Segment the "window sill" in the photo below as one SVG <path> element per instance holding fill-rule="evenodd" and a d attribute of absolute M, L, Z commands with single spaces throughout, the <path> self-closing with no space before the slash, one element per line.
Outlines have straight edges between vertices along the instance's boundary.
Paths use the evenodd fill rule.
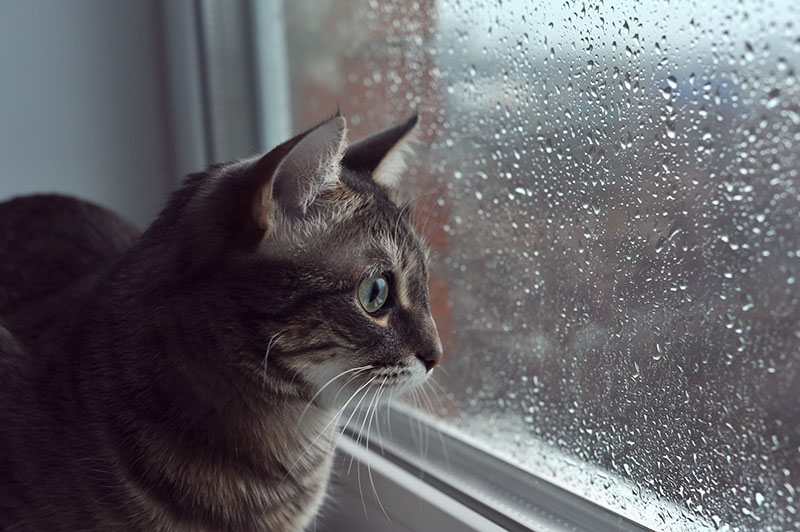
<path fill-rule="evenodd" d="M 421 479 L 381 454 L 356 443 L 354 439 L 346 435 L 339 442 L 339 453 L 334 467 L 333 494 L 323 509 L 318 523 L 308 528 L 319 531 L 384 532 L 403 532 L 437 530 L 443 532 L 499 532 L 505 529 L 456 500 L 425 480 Z M 348 475 L 348 469 L 352 458 L 353 464 Z"/>
<path fill-rule="evenodd" d="M 445 432 L 439 431 L 398 408 L 390 412 L 392 437 L 388 437 L 390 427 L 385 420 L 371 429 L 369 438 L 357 438 L 361 423 L 351 421 L 340 442 L 333 475 L 334 495 L 322 513 L 317 530 L 339 530 L 381 532 L 438 530 L 445 531 L 486 531 L 507 530 L 545 532 L 645 532 L 651 530 L 548 481 L 520 469 Z M 384 410 L 375 419 L 387 417 Z"/>

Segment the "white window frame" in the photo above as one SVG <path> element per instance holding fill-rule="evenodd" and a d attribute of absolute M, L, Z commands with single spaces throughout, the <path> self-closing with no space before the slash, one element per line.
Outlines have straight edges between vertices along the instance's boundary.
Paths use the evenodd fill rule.
<path fill-rule="evenodd" d="M 618 514 L 546 479 L 528 472 L 446 431 L 442 431 L 409 409 L 395 407 L 390 410 L 381 407 L 372 420 L 369 435 L 365 434 L 363 418 L 356 414 L 349 422 L 339 443 L 340 456 L 334 468 L 334 484 L 338 487 L 335 504 L 326 522 L 334 530 L 393 532 L 397 530 L 478 531 L 498 529 L 525 532 L 645 532 L 654 530 Z"/>

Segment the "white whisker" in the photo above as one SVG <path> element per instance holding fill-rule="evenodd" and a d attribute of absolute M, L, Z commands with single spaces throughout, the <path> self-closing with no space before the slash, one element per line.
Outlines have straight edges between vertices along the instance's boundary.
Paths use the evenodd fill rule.
<path fill-rule="evenodd" d="M 381 402 L 383 395 L 386 391 L 383 385 L 387 382 L 385 380 L 381 387 L 381 395 L 376 405 L 376 424 L 377 439 L 381 450 L 381 455 L 385 454 L 383 442 L 383 436 L 380 427 L 381 424 L 378 415 L 378 409 L 380 408 Z M 390 385 L 389 390 L 393 389 Z"/>
<path fill-rule="evenodd" d="M 366 370 L 362 370 L 351 376 L 342 386 L 336 394 L 332 402 L 334 405 L 338 399 L 338 397 L 341 393 L 351 382 L 359 377 Z"/>
<path fill-rule="evenodd" d="M 415 416 L 419 438 L 421 454 L 424 460 L 427 460 L 428 452 L 428 440 L 426 436 L 423 440 L 423 424 L 421 415 Z M 422 403 L 418 389 L 413 389 L 413 396 L 416 404 L 419 411 L 424 413 L 425 409 L 424 405 Z"/>
<path fill-rule="evenodd" d="M 364 418 L 358 433 L 356 443 L 358 444 L 360 443 L 364 428 L 370 411 L 375 400 L 378 396 L 377 392 L 373 397 L 368 404 Z M 348 467 L 348 476 L 350 471 L 353 461 L 354 456 L 352 456 Z"/>
<path fill-rule="evenodd" d="M 278 487 L 280 487 L 299 462 L 316 442 L 325 432 L 329 428 L 331 424 L 336 422 L 341 414 L 349 404 L 361 391 L 363 389 L 378 377 L 371 377 L 373 378 L 360 386 L 351 396 L 340 409 L 317 435 L 304 449 L 290 467 L 287 471 Z M 341 438 L 341 434 L 340 432 L 339 438 Z"/>
<path fill-rule="evenodd" d="M 353 417 L 358 410 L 361 404 L 367 396 L 366 392 L 363 397 L 358 401 L 352 412 L 347 420 L 342 426 L 343 428 L 348 426 Z M 374 376 L 364 385 L 362 385 L 356 393 L 359 393 L 365 386 L 370 384 L 379 377 Z M 345 430 L 341 430 L 339 435 L 334 446 L 334 448 L 338 447 L 338 443 L 343 435 Z M 349 475 L 349 469 L 348 472 Z"/>
<path fill-rule="evenodd" d="M 390 439 L 393 439 L 392 431 L 391 426 L 391 414 L 393 398 L 394 387 L 390 388 L 389 397 L 387 404 L 387 425 Z"/>
<path fill-rule="evenodd" d="M 348 426 L 354 414 L 359 411 L 359 409 L 367 395 L 366 391 L 363 397 L 358 401 L 346 423 L 342 426 L 344 427 Z M 363 497 L 363 490 L 361 486 L 360 472 L 360 468 L 357 468 L 357 474 L 359 490 L 365 514 L 365 519 L 368 519 L 366 507 Z M 348 467 L 347 474 L 350 474 L 354 456 L 355 455 L 351 455 L 351 459 Z M 338 443 L 344 433 L 344 430 L 342 430 L 334 446 L 334 450 L 338 445 Z M 368 385 L 378 378 L 377 376 L 373 376 L 366 384 Z M 361 430 L 357 436 L 356 445 L 360 440 L 360 436 Z M 366 413 L 365 418 L 366 420 Z"/>
<path fill-rule="evenodd" d="M 265 355 L 263 361 L 263 381 L 262 386 L 265 387 L 267 378 L 267 365 L 269 353 L 273 345 L 276 340 L 284 331 L 280 331 L 273 335 L 270 340 L 267 346 Z"/>
<path fill-rule="evenodd" d="M 378 397 L 378 393 L 376 393 L 370 401 L 367 407 L 364 415 L 364 419 L 361 426 L 356 443 L 358 445 L 363 434 L 364 428 L 364 423 L 366 423 L 368 419 L 371 419 L 370 414 L 376 399 Z M 360 495 L 365 515 L 365 520 L 368 520 L 368 515 L 362 488 L 360 475 L 362 464 L 357 464 L 357 470 L 358 482 Z M 369 452 L 369 430 L 367 430 L 367 434 L 364 440 L 367 451 L 366 455 L 368 471 L 368 476 L 371 481 L 370 459 Z M 354 456 L 351 456 L 350 464 L 348 467 L 348 474 L 352 465 Z"/>
<path fill-rule="evenodd" d="M 420 418 L 420 422 L 424 426 L 425 432 L 425 458 L 427 459 L 430 449 L 430 428 L 428 423 Z M 419 394 L 421 399 L 421 403 L 424 410 L 427 410 L 425 399 L 422 388 L 419 388 Z"/>
<path fill-rule="evenodd" d="M 388 515 L 377 492 L 371 472 L 371 466 L 369 458 L 369 446 L 370 432 L 373 420 L 376 416 L 380 399 L 384 391 L 384 387 L 388 378 L 387 376 L 382 383 L 377 394 L 374 408 L 372 410 L 372 414 L 368 423 L 367 428 L 366 446 L 368 451 L 367 456 L 368 475 L 373 493 L 377 501 L 387 520 L 391 523 L 391 519 Z"/>
<path fill-rule="evenodd" d="M 449 456 L 441 431 L 434 428 L 434 431 L 439 438 L 443 453 L 445 457 L 445 461 L 448 468 L 450 467 Z M 430 398 L 428 394 L 428 390 L 423 386 L 421 390 L 427 398 L 429 404 L 431 404 Z M 430 382 L 436 383 L 431 378 Z"/>
<path fill-rule="evenodd" d="M 351 372 L 370 369 L 375 367 L 371 365 L 367 365 L 347 370 L 340 373 L 331 379 L 317 391 L 313 397 L 311 398 L 301 414 L 297 423 L 299 425 L 302 421 L 308 409 L 312 406 L 314 401 L 325 389 L 328 386 L 340 377 Z"/>
<path fill-rule="evenodd" d="M 289 383 L 290 388 L 293 385 L 298 375 L 304 371 L 308 366 L 312 364 L 312 362 L 307 362 L 300 367 L 295 373 Z M 284 394 L 284 410 L 286 407 L 288 402 L 289 394 Z"/>

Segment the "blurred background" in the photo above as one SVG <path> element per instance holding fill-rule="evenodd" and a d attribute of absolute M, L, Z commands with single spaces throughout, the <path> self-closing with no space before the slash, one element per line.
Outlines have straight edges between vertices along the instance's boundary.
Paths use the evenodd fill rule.
<path fill-rule="evenodd" d="M 0 2 L 0 68 L 3 80 L 0 84 L 0 198 L 34 192 L 57 191 L 91 199 L 120 212 L 143 228 L 154 216 L 176 181 L 175 150 L 170 136 L 169 101 L 162 12 L 157 2 L 12 0 Z"/>
<path fill-rule="evenodd" d="M 5 0 L 0 3 L 0 199 L 29 192 L 58 191 L 98 201 L 146 227 L 182 176 L 213 161 L 234 159 L 264 150 L 341 107 L 355 139 L 420 111 L 423 145 L 406 179 L 416 200 L 416 217 L 438 255 L 432 285 L 434 312 L 448 353 L 436 390 L 415 404 L 438 426 L 520 467 L 659 530 L 797 530 L 800 481 L 800 298 L 797 291 L 800 259 L 800 5 L 791 0 L 724 2 L 566 2 L 479 0 L 297 0 L 241 1 Z"/>
<path fill-rule="evenodd" d="M 258 72 L 252 38 L 256 12 L 266 22 L 265 35 L 277 26 L 276 42 L 282 42 L 278 2 L 222 2 L 186 0 L 165 1 L 87 0 L 5 0 L 0 3 L 0 68 L 3 72 L 0 87 L 0 160 L 4 166 L 0 180 L 0 199 L 33 192 L 61 192 L 92 200 L 119 212 L 143 228 L 151 222 L 169 194 L 187 173 L 203 169 L 209 163 L 253 154 L 291 134 L 285 89 L 273 89 L 288 82 L 276 75 L 274 56 L 286 64 L 285 48 L 270 49 L 262 67 L 271 71 L 263 85 L 256 85 Z M 285 108 L 261 129 L 261 103 L 255 98 L 257 89 L 263 89 L 272 96 L 264 111 Z"/>

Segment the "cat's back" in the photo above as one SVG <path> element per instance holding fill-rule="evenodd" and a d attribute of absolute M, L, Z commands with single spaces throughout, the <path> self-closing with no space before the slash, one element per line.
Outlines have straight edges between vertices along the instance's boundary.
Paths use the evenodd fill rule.
<path fill-rule="evenodd" d="M 50 493 L 54 487 L 69 486 L 75 491 L 79 483 L 67 481 L 71 465 L 67 460 L 71 446 L 68 442 L 69 396 L 66 377 L 62 335 L 83 320 L 85 308 L 103 273 L 138 239 L 139 231 L 114 213 L 90 203 L 58 195 L 40 195 L 19 198 L 0 203 L 0 403 L 5 406 L 0 413 L 0 530 L 43 530 L 48 528 L 36 520 L 49 512 L 63 521 L 70 513 L 69 507 L 57 507 L 57 501 L 66 499 L 64 494 Z M 50 510 L 40 508 L 33 514 L 25 510 L 29 496 L 50 503 Z M 50 479 L 50 484 L 44 485 L 44 478 Z M 41 469 L 48 473 L 42 478 Z"/>
<path fill-rule="evenodd" d="M 29 306 L 52 297 L 84 278 L 100 271 L 115 261 L 139 237 L 139 230 L 113 212 L 88 202 L 64 196 L 52 194 L 22 197 L 0 203 L 0 317 L 9 318 L 23 311 Z"/>

